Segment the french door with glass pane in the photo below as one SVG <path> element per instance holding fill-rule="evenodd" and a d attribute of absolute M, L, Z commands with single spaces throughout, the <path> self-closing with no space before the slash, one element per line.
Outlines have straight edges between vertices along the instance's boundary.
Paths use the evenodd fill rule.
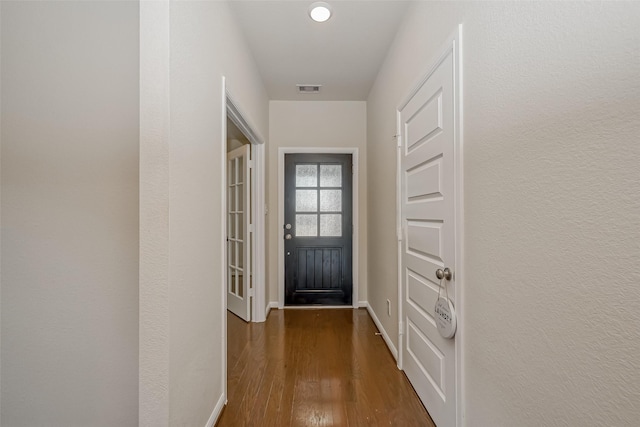
<path fill-rule="evenodd" d="M 251 286 L 251 235 L 250 231 L 251 225 L 251 195 L 250 168 L 249 164 L 250 150 L 250 145 L 244 145 L 227 154 L 227 285 L 227 309 L 246 321 L 250 321 L 250 303 L 249 290 Z"/>
<path fill-rule="evenodd" d="M 348 154 L 285 154 L 285 223 L 283 229 L 285 256 L 285 305 L 306 305 L 310 304 L 333 305 L 352 305 L 352 156 Z"/>

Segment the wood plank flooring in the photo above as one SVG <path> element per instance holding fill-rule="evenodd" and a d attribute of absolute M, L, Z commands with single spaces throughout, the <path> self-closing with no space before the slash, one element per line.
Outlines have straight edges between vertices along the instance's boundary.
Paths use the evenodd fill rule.
<path fill-rule="evenodd" d="M 216 425 L 220 427 L 237 426 L 272 426 L 276 427 L 299 426 L 370 426 L 435 427 L 404 374 L 397 369 L 395 361 L 380 336 L 374 334 L 378 331 L 365 309 L 320 309 L 316 310 L 272 310 L 266 323 L 247 324 L 232 314 L 228 314 L 228 403 Z"/>

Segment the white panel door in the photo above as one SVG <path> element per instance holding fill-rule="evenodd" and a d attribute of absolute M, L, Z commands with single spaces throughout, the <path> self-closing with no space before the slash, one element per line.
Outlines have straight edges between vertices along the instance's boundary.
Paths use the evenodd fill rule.
<path fill-rule="evenodd" d="M 233 313 L 246 321 L 250 321 L 250 302 L 249 293 L 252 277 L 251 273 L 250 244 L 251 240 L 250 235 L 251 208 L 250 203 L 250 145 L 244 145 L 228 153 L 227 158 L 227 285 L 228 289 L 227 302 L 227 308 Z"/>
<path fill-rule="evenodd" d="M 444 339 L 438 332 L 434 316 L 434 308 L 438 295 L 439 280 L 436 276 L 436 269 L 450 268 L 455 276 L 448 283 L 449 298 L 454 302 L 456 292 L 455 277 L 456 259 L 455 236 L 455 176 L 454 145 L 456 140 L 455 75 L 455 58 L 453 50 L 449 50 L 438 62 L 426 79 L 399 110 L 400 149 L 400 219 L 402 228 L 401 257 L 401 286 L 403 318 L 402 367 L 438 427 L 456 426 L 456 339 Z"/>

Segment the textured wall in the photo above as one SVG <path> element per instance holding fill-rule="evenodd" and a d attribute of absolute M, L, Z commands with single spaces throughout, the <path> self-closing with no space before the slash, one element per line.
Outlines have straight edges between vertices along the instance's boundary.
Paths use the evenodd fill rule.
<path fill-rule="evenodd" d="M 1 244 L 2 266 L 2 426 L 136 426 L 138 418 L 138 98 L 139 85 L 138 42 L 139 14 L 136 2 L 2 2 L 2 148 L 1 205 L 2 225 Z"/>
<path fill-rule="evenodd" d="M 464 335 L 457 338 L 463 345 L 467 426 L 636 425 L 640 415 L 640 368 L 637 355 L 640 350 L 640 219 L 639 138 L 640 96 L 640 6 L 636 3 L 451 3 L 420 2 L 410 11 L 373 89 L 368 101 L 369 186 L 376 189 L 376 197 L 369 197 L 369 300 L 392 338 L 397 342 L 397 319 L 382 316 L 386 297 L 396 301 L 396 268 L 382 267 L 395 264 L 395 168 L 389 164 L 396 152 L 389 138 L 395 128 L 395 108 L 458 24 L 463 23 L 465 226 Z"/>
<path fill-rule="evenodd" d="M 250 124 L 262 135 L 268 135 L 268 101 L 262 82 L 227 2 L 150 2 L 141 8 L 143 89 L 141 100 L 143 115 L 141 147 L 141 293 L 146 299 L 141 307 L 141 397 L 140 426 L 203 426 L 208 422 L 217 403 L 222 403 L 225 375 L 223 366 L 226 310 L 221 278 L 224 271 L 220 206 L 224 189 L 221 173 L 225 160 L 226 142 L 221 138 L 224 115 L 222 108 L 222 75 L 226 76 L 230 93 Z"/>
<path fill-rule="evenodd" d="M 170 126 L 169 103 L 169 1 L 164 1 L 140 2 L 140 188 L 139 311 L 139 426 L 169 426 L 169 227 L 170 150 L 168 130 Z"/>
<path fill-rule="evenodd" d="M 279 147 L 355 147 L 359 148 L 359 250 L 359 301 L 367 301 L 367 216 L 366 119 L 366 103 L 361 101 L 271 101 L 269 111 L 270 129 L 268 155 L 268 201 L 267 236 L 267 275 L 269 287 L 267 295 L 269 301 L 278 302 L 278 239 L 282 238 L 282 224 L 278 224 L 278 151 Z"/>

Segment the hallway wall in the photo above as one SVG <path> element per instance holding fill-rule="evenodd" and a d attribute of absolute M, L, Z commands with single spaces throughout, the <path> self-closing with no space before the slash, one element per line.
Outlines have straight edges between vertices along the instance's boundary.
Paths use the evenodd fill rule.
<path fill-rule="evenodd" d="M 394 342 L 398 343 L 397 300 L 395 149 L 391 136 L 396 133 L 396 107 L 427 69 L 459 22 L 464 24 L 463 36 L 465 235 L 464 334 L 457 337 L 465 358 L 463 376 L 467 426 L 635 425 L 640 417 L 640 368 L 637 355 L 640 351 L 640 246 L 640 182 L 638 178 L 640 97 L 640 4 L 628 2 L 605 3 L 419 2 L 412 6 L 368 98 L 368 183 L 377 195 L 368 199 L 369 225 L 369 301 Z M 394 301 L 394 316 L 386 317 L 385 299 Z"/>
<path fill-rule="evenodd" d="M 29 426 L 136 426 L 138 419 L 138 249 L 139 15 L 137 2 L 1 2 L 2 71 L 1 76 L 1 211 L 2 221 L 1 244 L 2 340 L 1 363 L 1 424 L 8 427 Z"/>
<path fill-rule="evenodd" d="M 268 98 L 252 57 L 227 2 L 202 2 L 157 1 L 141 3 L 141 144 L 140 341 L 140 426 L 203 426 L 212 423 L 224 403 L 225 371 L 223 366 L 226 315 L 225 290 L 223 286 L 224 262 L 221 207 L 225 188 L 222 177 L 226 156 L 226 142 L 221 136 L 227 113 L 222 110 L 222 76 L 227 77 L 227 84 L 234 101 L 254 130 L 264 136 L 268 135 Z"/>
<path fill-rule="evenodd" d="M 278 242 L 282 237 L 282 224 L 278 224 L 278 148 L 283 147 L 359 147 L 359 271 L 359 301 L 367 301 L 367 212 L 366 208 L 367 202 L 366 107 L 366 102 L 360 101 L 270 101 L 269 106 L 270 133 L 267 160 L 267 181 L 268 203 L 267 236 L 267 281 L 269 288 L 267 294 L 268 301 L 278 302 Z"/>

